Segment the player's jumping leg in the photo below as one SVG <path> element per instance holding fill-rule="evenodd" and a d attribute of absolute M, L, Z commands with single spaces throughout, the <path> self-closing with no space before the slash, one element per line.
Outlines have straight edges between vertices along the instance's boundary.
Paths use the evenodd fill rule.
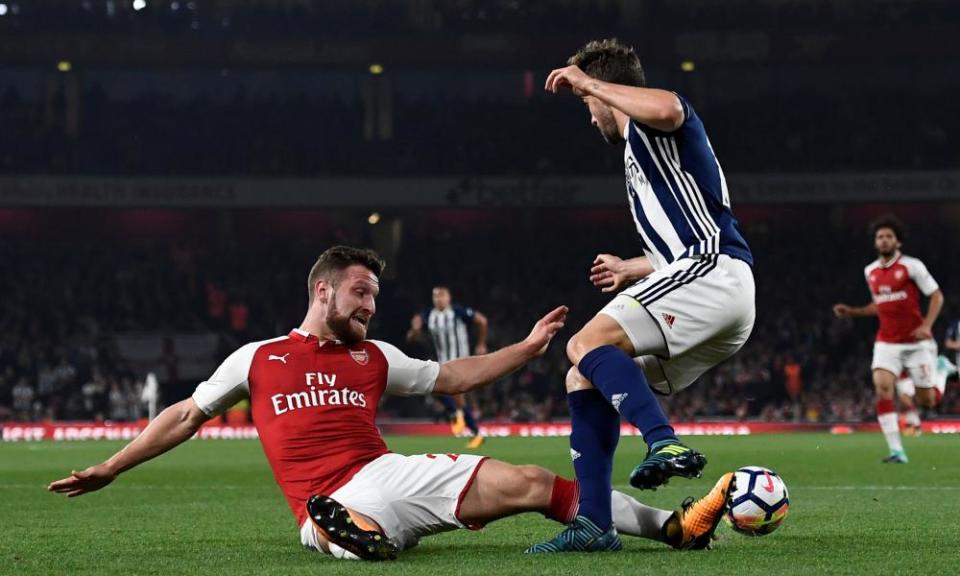
<path fill-rule="evenodd" d="M 577 367 L 580 374 L 599 391 L 621 416 L 640 430 L 648 447 L 646 459 L 634 469 L 630 476 L 630 484 L 641 489 L 653 489 L 667 482 L 670 476 L 699 477 L 707 459 L 701 454 L 680 443 L 639 366 L 634 361 L 632 356 L 650 354 L 656 350 L 636 350 L 634 344 L 615 319 L 604 314 L 598 314 L 569 341 L 567 348 L 568 357 Z M 652 340 L 662 342 L 662 335 L 657 331 Z M 651 330 L 659 330 L 654 326 Z"/>
<path fill-rule="evenodd" d="M 909 462 L 902 444 L 896 409 L 894 401 L 896 378 L 895 374 L 885 369 L 878 368 L 873 371 L 873 378 L 876 394 L 876 405 L 877 417 L 880 427 L 889 447 L 890 453 L 882 462 L 886 463 L 904 463 Z"/>

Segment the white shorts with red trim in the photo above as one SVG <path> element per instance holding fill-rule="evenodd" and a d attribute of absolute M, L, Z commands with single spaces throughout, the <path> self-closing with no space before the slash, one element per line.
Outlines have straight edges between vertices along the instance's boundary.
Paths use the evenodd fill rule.
<path fill-rule="evenodd" d="M 464 524 L 458 516 L 462 500 L 472 484 L 479 469 L 486 457 L 474 455 L 444 454 L 425 454 L 409 456 L 391 453 L 382 456 L 366 465 L 346 484 L 329 496 L 349 509 L 373 519 L 382 529 L 385 536 L 403 550 L 415 546 L 422 537 L 460 528 L 480 528 Z M 309 518 L 301 528 L 301 541 L 304 546 L 326 552 L 317 543 Z"/>
<path fill-rule="evenodd" d="M 873 360 L 871 370 L 883 369 L 899 376 L 905 371 L 915 388 L 936 388 L 937 345 L 932 339 L 920 342 L 900 344 L 896 343 L 876 342 L 874 346 Z M 901 389 L 906 388 L 901 384 Z"/>

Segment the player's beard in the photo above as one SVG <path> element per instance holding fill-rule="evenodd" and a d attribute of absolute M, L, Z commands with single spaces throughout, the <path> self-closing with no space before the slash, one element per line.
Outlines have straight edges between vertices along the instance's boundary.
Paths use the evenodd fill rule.
<path fill-rule="evenodd" d="M 341 314 L 337 306 L 337 299 L 335 295 L 330 301 L 326 319 L 327 324 L 338 340 L 349 346 L 359 343 L 365 338 L 366 332 L 365 328 L 362 329 L 355 325 L 352 320 L 353 313 L 346 315 Z"/>
<path fill-rule="evenodd" d="M 595 110 L 595 116 L 597 120 L 597 127 L 606 143 L 611 144 L 617 144 L 623 141 L 623 137 L 619 130 L 616 120 L 613 113 L 609 107 L 603 107 Z"/>

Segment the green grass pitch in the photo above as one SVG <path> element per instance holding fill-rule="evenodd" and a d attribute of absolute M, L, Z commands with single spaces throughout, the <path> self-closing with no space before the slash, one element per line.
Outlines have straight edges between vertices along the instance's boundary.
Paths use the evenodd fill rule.
<path fill-rule="evenodd" d="M 250 575 L 343 574 L 476 574 L 665 575 L 688 574 L 960 574 L 960 438 L 928 435 L 907 441 L 910 465 L 881 465 L 885 445 L 878 433 L 843 436 L 800 434 L 688 439 L 710 459 L 704 479 L 693 481 L 678 479 L 656 493 L 625 490 L 649 504 L 673 508 L 686 496 L 704 493 L 720 473 L 744 465 L 764 465 L 781 473 L 791 492 L 791 513 L 778 531 L 764 538 L 746 538 L 721 525 L 714 551 L 678 553 L 654 542 L 625 537 L 623 553 L 526 557 L 524 547 L 554 535 L 561 527 L 534 513 L 503 520 L 478 533 L 458 531 L 429 538 L 391 564 L 372 564 L 338 561 L 301 549 L 296 527 L 256 441 L 193 441 L 132 471 L 101 492 L 71 500 L 44 491 L 48 482 L 108 456 L 122 444 L 113 442 L 0 444 L 0 574 L 23 575 L 199 574 Z M 572 471 L 565 438 L 492 439 L 479 452 L 514 463 L 537 463 L 569 476 Z M 392 437 L 387 439 L 392 450 L 402 453 L 463 451 L 461 439 Z M 630 467 L 644 454 L 640 439 L 622 438 L 614 478 L 622 490 Z"/>

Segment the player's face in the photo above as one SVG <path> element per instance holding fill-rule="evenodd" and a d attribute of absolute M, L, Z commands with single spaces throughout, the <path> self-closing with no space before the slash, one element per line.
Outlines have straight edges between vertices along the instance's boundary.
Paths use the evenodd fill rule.
<path fill-rule="evenodd" d="M 434 307 L 439 310 L 444 310 L 450 305 L 451 299 L 451 295 L 449 290 L 445 288 L 434 288 L 432 292 L 432 299 Z"/>
<path fill-rule="evenodd" d="M 879 228 L 875 235 L 875 248 L 880 256 L 887 257 L 891 256 L 901 247 L 894 231 L 888 228 Z"/>
<path fill-rule="evenodd" d="M 375 299 L 379 292 L 378 278 L 366 266 L 354 265 L 347 268 L 343 273 L 340 281 L 330 300 L 327 311 L 326 322 L 338 339 L 348 345 L 355 344 L 365 339 L 369 323 L 376 310 Z"/>
<path fill-rule="evenodd" d="M 609 144 L 616 144 L 624 141 L 618 127 L 611 107 L 591 96 L 584 96 L 583 101 L 588 106 L 591 116 L 591 124 L 599 130 L 605 141 Z"/>

